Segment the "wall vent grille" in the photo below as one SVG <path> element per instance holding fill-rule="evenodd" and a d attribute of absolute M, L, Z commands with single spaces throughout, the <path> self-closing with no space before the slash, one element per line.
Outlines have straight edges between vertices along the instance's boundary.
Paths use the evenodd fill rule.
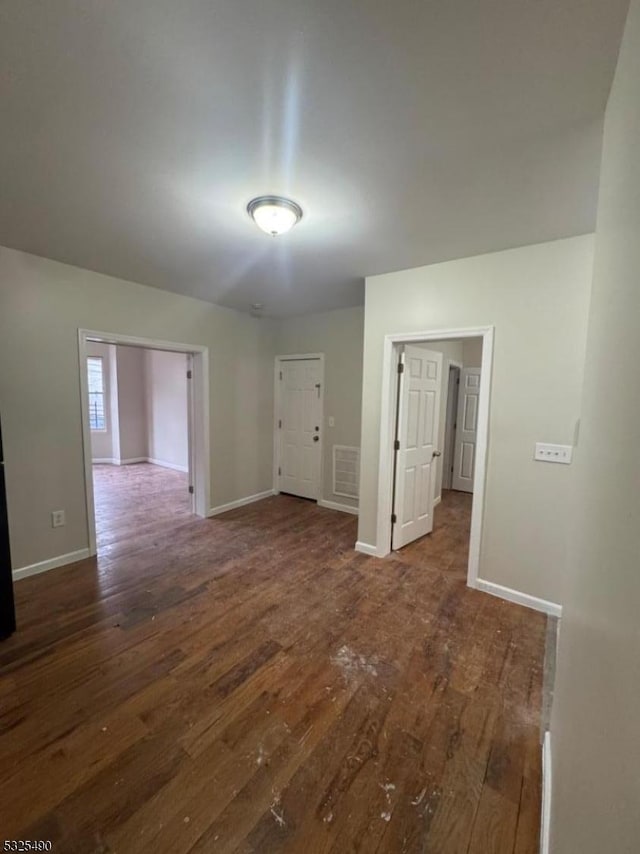
<path fill-rule="evenodd" d="M 340 496 L 357 499 L 359 494 L 360 451 L 359 447 L 333 445 L 333 494 Z"/>

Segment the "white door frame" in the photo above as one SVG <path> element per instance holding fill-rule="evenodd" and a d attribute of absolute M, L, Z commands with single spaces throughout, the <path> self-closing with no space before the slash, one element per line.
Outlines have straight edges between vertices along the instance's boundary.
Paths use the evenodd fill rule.
<path fill-rule="evenodd" d="M 192 373 L 189 417 L 192 442 L 194 501 L 194 511 L 198 516 L 205 517 L 209 516 L 210 504 L 209 355 L 207 347 L 86 329 L 78 329 L 78 338 L 81 408 L 89 552 L 92 556 L 97 553 L 95 519 L 95 509 L 92 470 L 91 435 L 89 417 L 87 373 L 85 369 L 88 341 L 181 353 L 191 356 Z"/>
<path fill-rule="evenodd" d="M 471 587 L 477 587 L 482 531 L 489 425 L 490 395 L 492 371 L 494 326 L 457 329 L 431 330 L 422 332 L 387 334 L 384 338 L 381 406 L 376 553 L 377 557 L 384 557 L 391 552 L 391 524 L 393 480 L 393 445 L 395 426 L 397 383 L 397 361 L 401 345 L 410 343 L 482 337 L 483 341 L 482 354 L 482 377 L 480 389 L 474 489 L 473 495 L 467 584 Z"/>
<path fill-rule="evenodd" d="M 281 464 L 280 457 L 280 430 L 279 423 L 282 417 L 281 409 L 282 405 L 279 374 L 283 362 L 301 360 L 319 360 L 321 379 L 320 397 L 321 423 L 319 442 L 320 446 L 319 453 L 319 476 L 316 500 L 321 501 L 323 494 L 324 452 L 324 437 L 325 425 L 324 410 L 325 388 L 325 353 L 309 353 L 305 354 L 278 355 L 275 357 L 274 378 L 274 432 L 273 477 L 273 494 L 280 494 L 279 483 L 280 478 L 278 472 Z"/>

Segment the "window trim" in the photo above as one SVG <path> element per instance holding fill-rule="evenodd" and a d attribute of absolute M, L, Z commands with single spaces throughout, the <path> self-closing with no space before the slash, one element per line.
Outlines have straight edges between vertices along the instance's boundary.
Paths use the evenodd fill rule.
<path fill-rule="evenodd" d="M 88 381 L 89 360 L 96 360 L 100 362 L 101 367 L 102 387 L 103 411 L 104 427 L 95 427 L 91 426 L 91 395 L 101 393 L 99 392 L 91 392 L 87 385 L 87 393 L 89 424 L 90 433 L 105 434 L 109 432 L 109 424 L 107 412 L 107 378 L 105 366 L 105 358 L 101 355 L 87 354 L 86 360 L 87 376 L 87 383 Z"/>

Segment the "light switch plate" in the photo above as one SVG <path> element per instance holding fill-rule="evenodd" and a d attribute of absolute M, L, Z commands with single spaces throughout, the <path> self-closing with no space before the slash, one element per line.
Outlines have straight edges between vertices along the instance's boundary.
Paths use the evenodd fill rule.
<path fill-rule="evenodd" d="M 335 419 L 333 416 L 329 416 L 328 419 L 328 426 L 330 427 L 334 427 L 335 425 Z"/>
<path fill-rule="evenodd" d="M 565 464 L 570 464 L 572 460 L 572 454 L 573 448 L 569 445 L 564 445 L 544 443 L 536 443 L 534 458 L 537 461 Z"/>

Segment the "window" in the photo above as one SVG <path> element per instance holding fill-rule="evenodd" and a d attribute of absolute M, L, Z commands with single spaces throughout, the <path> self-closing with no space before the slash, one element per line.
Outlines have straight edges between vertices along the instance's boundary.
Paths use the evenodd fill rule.
<path fill-rule="evenodd" d="M 89 421 L 91 430 L 100 431 L 105 431 L 106 427 L 103 360 L 102 357 L 91 356 L 87 358 L 88 382 L 89 410 Z"/>

